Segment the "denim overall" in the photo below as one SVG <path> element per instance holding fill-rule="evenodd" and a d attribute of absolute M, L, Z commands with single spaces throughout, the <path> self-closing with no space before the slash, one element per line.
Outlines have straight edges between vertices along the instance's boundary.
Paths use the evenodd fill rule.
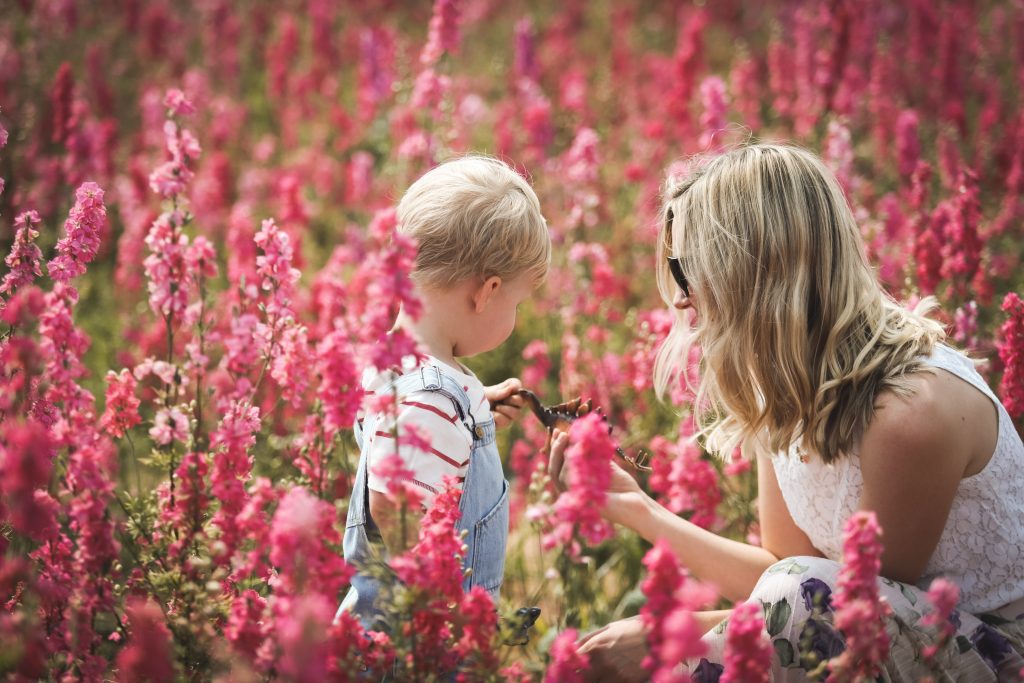
<path fill-rule="evenodd" d="M 479 585 L 489 592 L 496 603 L 502 582 L 509 525 L 509 486 L 505 479 L 496 444 L 493 420 L 477 425 L 471 414 L 469 398 L 459 382 L 449 376 L 438 366 L 426 365 L 398 378 L 382 391 L 393 391 L 398 401 L 410 394 L 419 391 L 437 392 L 451 400 L 462 424 L 473 436 L 471 455 L 460 501 L 461 517 L 456 526 L 457 532 L 468 531 L 464 541 L 467 548 L 462 568 L 472 570 L 463 583 L 464 591 Z M 376 553 L 370 553 L 370 536 L 379 538 L 379 532 L 369 513 L 369 503 L 366 452 L 369 441 L 363 435 L 375 433 L 377 415 L 373 415 L 360 427 L 357 421 L 355 433 L 360 449 L 360 458 L 349 506 L 343 545 L 345 560 L 357 570 L 352 580 L 352 587 L 339 607 L 338 614 L 346 610 L 353 612 L 367 629 L 379 627 L 375 622 L 380 613 L 375 604 L 380 587 L 377 580 L 359 571 L 370 556 L 385 557 L 384 546 L 373 541 Z"/>

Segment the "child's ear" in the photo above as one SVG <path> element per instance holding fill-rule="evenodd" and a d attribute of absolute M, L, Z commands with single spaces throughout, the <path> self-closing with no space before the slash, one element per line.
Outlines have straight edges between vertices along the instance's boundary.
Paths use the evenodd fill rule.
<path fill-rule="evenodd" d="M 502 284 L 502 279 L 497 276 L 490 276 L 478 287 L 474 290 L 472 298 L 475 312 L 479 313 L 483 312 L 494 294 L 499 290 Z"/>

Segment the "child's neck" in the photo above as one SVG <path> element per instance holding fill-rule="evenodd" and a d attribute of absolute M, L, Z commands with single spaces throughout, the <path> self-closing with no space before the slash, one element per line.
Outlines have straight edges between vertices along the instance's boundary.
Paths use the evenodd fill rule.
<path fill-rule="evenodd" d="M 424 349 L 428 354 L 456 369 L 461 369 L 462 365 L 455 356 L 455 343 L 450 337 L 450 330 L 438 324 L 434 316 L 422 315 L 418 320 L 414 320 L 402 309 L 399 313 L 394 329 L 402 328 L 411 335 Z"/>

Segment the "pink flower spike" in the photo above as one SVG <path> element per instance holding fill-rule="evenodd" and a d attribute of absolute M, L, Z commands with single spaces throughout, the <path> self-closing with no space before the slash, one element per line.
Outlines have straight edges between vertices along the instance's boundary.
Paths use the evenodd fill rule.
<path fill-rule="evenodd" d="M 138 411 L 140 401 L 135 395 L 136 381 L 134 376 L 126 369 L 122 369 L 119 374 L 109 370 L 106 376 L 107 385 L 106 398 L 106 407 L 99 426 L 114 437 L 121 437 L 126 431 L 140 422 Z"/>
<path fill-rule="evenodd" d="M 58 243 L 56 247 L 58 254 L 48 265 L 49 276 L 56 282 L 67 283 L 73 278 L 85 273 L 86 265 L 94 259 L 100 244 L 100 236 L 106 225 L 106 208 L 103 203 L 104 192 L 95 182 L 85 182 L 76 190 L 76 201 L 65 223 L 65 235 Z"/>
<path fill-rule="evenodd" d="M 41 252 L 35 241 L 39 234 L 35 227 L 41 222 L 37 211 L 31 210 L 19 214 L 14 222 L 16 232 L 11 251 L 5 261 L 9 271 L 4 277 L 0 287 L 0 295 L 10 296 L 20 287 L 31 282 L 37 277 L 41 276 L 40 264 Z M 0 302 L 0 309 L 4 304 Z"/>
<path fill-rule="evenodd" d="M 568 629 L 557 636 L 552 643 L 550 649 L 551 662 L 548 667 L 544 679 L 545 683 L 582 683 L 585 679 L 582 672 L 589 668 L 589 657 L 585 654 L 580 653 L 576 643 L 578 635 L 576 629 Z"/>
<path fill-rule="evenodd" d="M 859 511 L 850 516 L 844 527 L 843 561 L 837 581 L 837 587 L 833 601 L 835 608 L 835 625 L 845 636 L 846 646 L 844 652 L 829 662 L 829 681 L 859 680 L 863 678 L 873 679 L 889 655 L 890 641 L 886 628 L 886 618 L 893 612 L 888 603 L 879 595 L 878 582 L 882 550 L 881 536 L 882 531 L 873 512 Z"/>
<path fill-rule="evenodd" d="M 1005 368 L 1000 385 L 1000 394 L 1007 411 L 1012 417 L 1017 418 L 1024 414 L 1024 301 L 1016 293 L 1012 292 L 1007 294 L 1002 303 L 1002 309 L 1007 315 L 1007 319 L 1000 328 L 997 346 L 999 356 Z"/>
<path fill-rule="evenodd" d="M 765 633 L 763 611 L 757 603 L 748 601 L 738 605 L 733 609 L 728 621 L 724 659 L 724 671 L 720 683 L 765 683 L 770 680 L 769 673 L 771 669 L 772 647 Z"/>

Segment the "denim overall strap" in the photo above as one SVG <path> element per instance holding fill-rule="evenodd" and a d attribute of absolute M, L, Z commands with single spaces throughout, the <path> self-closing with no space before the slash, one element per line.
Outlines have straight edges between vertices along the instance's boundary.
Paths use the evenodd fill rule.
<path fill-rule="evenodd" d="M 390 387 L 397 397 L 403 397 L 418 391 L 428 391 L 440 394 L 448 398 L 454 406 L 459 419 L 476 439 L 476 423 L 471 411 L 470 399 L 461 384 L 447 374 L 438 365 L 424 365 L 413 371 L 404 375 L 393 382 Z"/>
<path fill-rule="evenodd" d="M 468 590 L 474 586 L 481 586 L 490 593 L 496 604 L 503 579 L 506 548 L 509 525 L 509 486 L 505 478 L 495 438 L 495 428 L 493 420 L 477 425 L 468 471 L 460 503 L 461 517 L 457 528 L 466 532 L 465 543 L 467 550 L 463 566 L 470 571 L 464 582 L 464 589 Z"/>

